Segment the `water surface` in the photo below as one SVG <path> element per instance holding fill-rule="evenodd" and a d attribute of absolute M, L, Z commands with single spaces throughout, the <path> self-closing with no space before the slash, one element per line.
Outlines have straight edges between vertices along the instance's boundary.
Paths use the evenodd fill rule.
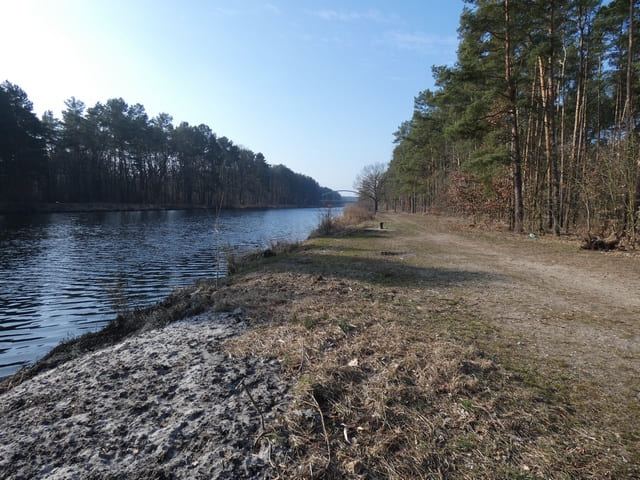
<path fill-rule="evenodd" d="M 44 355 L 62 340 L 104 326 L 120 310 L 148 306 L 163 298 L 173 290 L 202 278 L 214 278 L 225 273 L 224 254 L 230 250 L 241 251 L 266 247 L 274 241 L 303 241 L 318 224 L 322 209 L 281 209 L 222 212 L 218 217 L 213 211 L 154 211 L 132 212 L 67 213 L 28 215 L 0 215 L 0 377 L 8 375 Z"/>

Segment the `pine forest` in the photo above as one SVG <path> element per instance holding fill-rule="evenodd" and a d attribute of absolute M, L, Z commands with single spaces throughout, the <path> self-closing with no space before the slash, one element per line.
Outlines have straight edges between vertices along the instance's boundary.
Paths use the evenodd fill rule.
<path fill-rule="evenodd" d="M 72 98 L 66 101 L 61 121 L 47 111 L 40 120 L 33 112 L 33 106 L 26 93 L 18 86 L 6 81 L 0 85 L 0 203 L 23 206 L 45 203 L 139 204 L 143 205 L 221 207 L 315 206 L 338 195 L 329 189 L 320 187 L 314 179 L 294 172 L 282 165 L 268 165 L 263 155 L 237 145 L 224 136 L 219 137 L 205 124 L 194 126 L 184 122 L 174 127 L 171 115 L 162 113 L 150 119 L 141 104 L 128 105 L 122 98 L 115 98 L 88 108 L 79 100 Z"/>
<path fill-rule="evenodd" d="M 637 0 L 615 0 L 608 2 L 589 0 L 467 0 L 460 19 L 457 61 L 453 66 L 432 67 L 436 88 L 418 93 L 412 118 L 401 125 L 395 133 L 395 148 L 386 176 L 385 198 L 388 208 L 420 213 L 436 207 L 452 209 L 471 218 L 505 222 L 514 230 L 540 233 L 603 232 L 636 242 L 640 228 L 640 158 L 638 148 L 640 91 L 637 73 L 640 59 L 638 19 L 639 7 Z"/>

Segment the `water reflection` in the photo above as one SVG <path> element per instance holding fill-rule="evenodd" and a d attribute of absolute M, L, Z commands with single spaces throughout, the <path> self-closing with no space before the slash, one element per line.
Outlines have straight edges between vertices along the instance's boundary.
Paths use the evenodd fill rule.
<path fill-rule="evenodd" d="M 285 209 L 224 212 L 218 217 L 210 211 L 161 211 L 78 213 L 0 216 L 0 377 L 13 373 L 18 368 L 45 354 L 62 340 L 86 331 L 100 328 L 113 317 L 115 312 L 149 305 L 164 297 L 177 287 L 189 284 L 199 278 L 212 278 L 225 271 L 220 250 L 242 250 L 267 247 L 271 242 L 303 240 L 318 223 L 321 209 Z"/>

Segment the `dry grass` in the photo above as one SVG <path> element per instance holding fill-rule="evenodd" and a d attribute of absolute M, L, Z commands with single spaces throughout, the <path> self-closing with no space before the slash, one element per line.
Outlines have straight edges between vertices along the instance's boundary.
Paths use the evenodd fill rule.
<path fill-rule="evenodd" d="M 359 204 L 349 204 L 344 207 L 343 214 L 339 217 L 334 217 L 331 209 L 328 209 L 321 214 L 319 218 L 318 225 L 311 235 L 312 238 L 331 235 L 343 235 L 353 231 L 359 226 L 363 225 L 366 222 L 373 220 L 374 216 L 373 212 Z"/>
<path fill-rule="evenodd" d="M 363 223 L 369 221 L 373 220 L 374 216 L 373 212 L 364 206 L 360 204 L 356 203 L 345 206 L 342 217 L 342 221 L 346 224 L 351 225 L 358 225 Z"/>
<path fill-rule="evenodd" d="M 518 347 L 520 340 L 480 315 L 460 297 L 451 297 L 450 280 L 483 282 L 482 277 L 446 269 L 420 269 L 406 247 L 399 250 L 398 238 L 420 234 L 413 224 L 394 219 L 393 231 L 351 230 L 336 238 L 317 238 L 286 256 L 250 265 L 220 294 L 234 306 L 245 306 L 254 328 L 227 345 L 233 354 L 250 354 L 279 358 L 295 386 L 295 398 L 277 427 L 277 438 L 294 452 L 289 462 L 280 466 L 282 478 L 424 478 L 587 479 L 640 477 L 637 428 L 638 405 L 613 403 L 617 392 L 604 392 L 553 359 L 537 357 L 533 350 Z"/>
<path fill-rule="evenodd" d="M 328 208 L 321 213 L 318 220 L 318 225 L 311 234 L 312 237 L 335 234 L 342 230 L 342 224 L 333 214 L 332 210 Z"/>
<path fill-rule="evenodd" d="M 254 355 L 279 359 L 293 387 L 294 398 L 268 436 L 292 453 L 277 467 L 278 478 L 369 479 L 573 479 L 640 478 L 639 458 L 633 424 L 639 414 L 626 405 L 620 409 L 607 405 L 607 397 L 595 398 L 588 390 L 589 384 L 576 378 L 565 366 L 536 357 L 531 351 L 513 349 L 515 339 L 497 330 L 490 320 L 480 317 L 462 298 L 452 297 L 439 281 L 449 271 L 428 270 L 429 280 L 388 240 L 416 228 L 396 221 L 395 232 L 368 229 L 348 230 L 336 238 L 318 238 L 299 246 L 280 248 L 234 263 L 237 273 L 217 287 L 204 284 L 168 301 L 161 322 L 204 307 L 229 312 L 241 307 L 252 328 L 225 344 L 231 355 Z M 618 435 L 612 425 L 626 420 L 632 422 L 626 434 Z M 382 255 L 392 251 L 399 255 Z"/>
<path fill-rule="evenodd" d="M 230 352 L 239 355 L 249 354 L 279 358 L 295 385 L 295 399 L 276 428 L 278 438 L 295 453 L 286 464 L 280 466 L 282 478 L 360 478 L 364 479 L 451 478 L 625 478 L 629 466 L 610 455 L 605 444 L 576 415 L 561 393 L 542 385 L 545 381 L 532 373 L 526 377 L 507 370 L 476 347 L 451 338 L 438 318 L 449 316 L 462 318 L 459 303 L 432 297 L 433 324 L 419 328 L 410 318 L 411 288 L 375 287 L 360 281 L 348 281 L 303 273 L 250 273 L 219 294 L 247 307 L 256 328 L 227 344 Z"/>

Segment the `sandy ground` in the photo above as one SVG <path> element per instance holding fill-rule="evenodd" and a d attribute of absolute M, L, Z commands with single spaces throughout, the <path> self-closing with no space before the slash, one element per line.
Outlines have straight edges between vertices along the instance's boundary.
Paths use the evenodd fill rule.
<path fill-rule="evenodd" d="M 0 396 L 0 477 L 13 479 L 50 478 L 268 478 L 275 476 L 271 466 L 291 461 L 292 456 L 261 433 L 285 409 L 290 399 L 290 383 L 282 378 L 279 363 L 250 356 L 229 357 L 220 343 L 244 332 L 245 324 L 237 315 L 206 313 L 126 339 L 118 345 L 79 357 L 16 386 Z M 414 226 L 404 233 L 393 231 L 396 215 L 382 216 L 388 229 L 371 247 L 400 270 L 406 268 L 422 276 L 420 287 L 414 289 L 418 305 L 428 305 L 432 295 L 461 301 L 467 309 L 490 320 L 511 349 L 522 349 L 525 357 L 543 359 L 569 369 L 576 378 L 627 404 L 640 399 L 640 256 L 634 253 L 579 251 L 578 243 L 500 233 L 475 232 L 456 220 L 431 216 L 401 216 Z M 275 309 L 291 310 L 291 284 L 285 284 L 279 294 L 268 284 L 262 294 L 267 302 L 273 293 Z M 367 270 L 353 273 L 353 278 L 367 278 Z M 303 258 L 297 268 L 308 268 Z"/>
<path fill-rule="evenodd" d="M 488 232 L 476 232 L 456 219 L 433 216 L 405 216 L 402 220 L 414 223 L 420 234 L 397 238 L 398 247 L 408 251 L 410 263 L 419 262 L 428 277 L 431 271 L 440 294 L 460 298 L 471 309 L 493 320 L 496 328 L 518 339 L 514 347 L 530 349 L 537 357 L 553 359 L 567 365 L 578 377 L 612 393 L 618 392 L 626 397 L 635 396 L 640 400 L 640 276 L 640 256 L 635 252 L 608 252 L 579 250 L 579 241 Z M 387 223 L 392 226 L 394 217 L 390 216 Z"/>
<path fill-rule="evenodd" d="M 117 345 L 80 357 L 23 383 L 0 397 L 0 476 L 7 479 L 132 478 L 265 478 L 271 463 L 282 453 L 271 449 L 270 443 L 260 437 L 263 420 L 266 425 L 286 402 L 288 386 L 279 377 L 279 364 L 250 357 L 232 359 L 220 350 L 220 342 L 242 331 L 244 324 L 232 315 L 206 313 L 128 339 Z"/>

